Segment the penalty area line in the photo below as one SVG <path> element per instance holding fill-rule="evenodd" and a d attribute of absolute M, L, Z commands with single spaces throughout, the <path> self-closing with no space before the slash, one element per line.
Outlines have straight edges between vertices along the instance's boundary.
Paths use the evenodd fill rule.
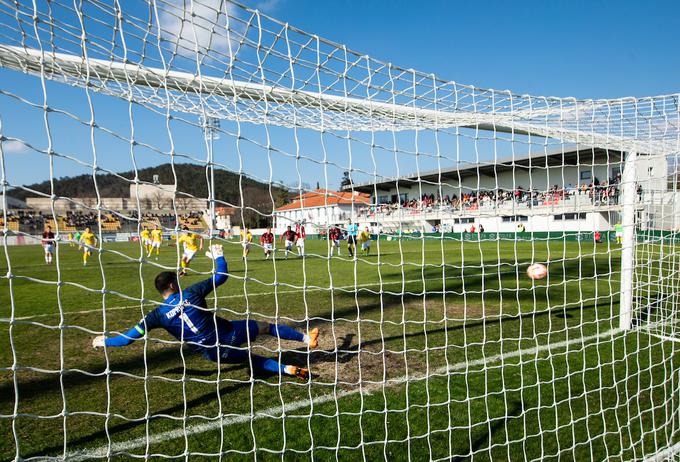
<path fill-rule="evenodd" d="M 130 451 L 135 449 L 191 436 L 231 426 L 258 420 L 267 417 L 275 417 L 288 414 L 297 410 L 334 401 L 343 398 L 361 393 L 365 395 L 369 395 L 388 387 L 426 379 L 435 375 L 441 375 L 453 372 L 465 370 L 471 367 L 484 366 L 509 359 L 525 356 L 534 356 L 539 353 L 567 347 L 577 344 L 584 344 L 593 340 L 613 337 L 622 332 L 621 328 L 614 328 L 604 332 L 506 353 L 499 354 L 466 362 L 461 362 L 451 365 L 438 368 L 428 375 L 424 374 L 405 376 L 390 380 L 389 384 L 381 384 L 373 383 L 352 389 L 321 395 L 312 399 L 299 400 L 278 406 L 274 406 L 257 411 L 254 415 L 244 414 L 229 417 L 214 421 L 188 426 L 182 430 L 170 430 L 146 437 L 141 437 L 101 446 L 97 448 L 81 450 L 66 454 L 65 460 L 72 461 L 82 461 L 94 458 L 108 458 L 116 456 L 125 455 Z"/>

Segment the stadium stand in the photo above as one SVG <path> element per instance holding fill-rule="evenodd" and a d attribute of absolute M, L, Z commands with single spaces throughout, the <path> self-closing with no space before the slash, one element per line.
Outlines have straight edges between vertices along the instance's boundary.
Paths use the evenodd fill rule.
<path fill-rule="evenodd" d="M 190 214 L 184 215 L 179 215 L 180 224 L 180 228 L 185 226 L 191 230 L 199 231 L 208 228 L 200 213 L 196 212 L 191 212 Z"/>

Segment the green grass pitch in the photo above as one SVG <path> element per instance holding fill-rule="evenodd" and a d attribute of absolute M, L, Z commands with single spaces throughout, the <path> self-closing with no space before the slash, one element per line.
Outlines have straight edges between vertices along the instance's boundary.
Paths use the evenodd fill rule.
<path fill-rule="evenodd" d="M 254 352 L 311 368 L 314 378 L 309 384 L 292 378 L 251 374 L 248 364 L 216 366 L 155 330 L 148 339 L 123 348 L 94 351 L 89 342 L 99 331 L 122 332 L 138 321 L 153 305 L 139 300 L 160 301 L 152 279 L 162 266 L 175 267 L 178 259 L 174 247 L 163 246 L 161 258 L 141 263 L 137 243 L 104 243 L 106 251 L 83 268 L 79 250 L 62 243 L 59 250 L 60 285 L 56 266 L 45 266 L 39 246 L 8 247 L 10 269 L 3 249 L 0 258 L 0 459 L 71 455 L 76 460 L 122 450 L 135 455 L 160 454 L 177 458 L 224 455 L 231 460 L 310 460 L 394 460 L 455 459 L 538 460 L 633 459 L 671 444 L 669 426 L 678 424 L 675 370 L 677 359 L 672 345 L 636 331 L 617 332 L 620 264 L 618 245 L 556 241 L 499 241 L 471 242 L 429 240 L 380 241 L 373 255 L 350 261 L 344 245 L 342 258 L 326 259 L 326 241 L 307 240 L 308 258 L 266 261 L 255 247 L 246 265 L 240 258 L 241 247 L 235 241 L 224 243 L 231 277 L 210 302 L 221 317 L 278 320 L 300 328 L 319 327 L 322 334 L 320 348 L 310 354 L 294 343 L 259 337 L 251 347 Z M 189 284 L 207 276 L 212 261 L 198 253 L 184 282 Z M 549 277 L 534 284 L 524 273 L 531 262 L 548 262 Z"/>

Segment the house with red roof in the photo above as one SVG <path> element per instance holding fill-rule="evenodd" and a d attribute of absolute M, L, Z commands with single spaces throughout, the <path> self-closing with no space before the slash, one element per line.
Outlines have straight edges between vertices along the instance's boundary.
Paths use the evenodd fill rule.
<path fill-rule="evenodd" d="M 370 202 L 370 194 L 358 192 L 346 191 L 342 192 L 323 189 L 316 189 L 293 197 L 293 201 L 274 210 L 276 232 L 280 233 L 289 225 L 294 227 L 296 223 L 304 223 L 308 234 L 315 234 L 324 233 L 329 226 L 336 224 L 345 225 L 348 219 L 355 219 L 359 211 L 364 209 Z"/>

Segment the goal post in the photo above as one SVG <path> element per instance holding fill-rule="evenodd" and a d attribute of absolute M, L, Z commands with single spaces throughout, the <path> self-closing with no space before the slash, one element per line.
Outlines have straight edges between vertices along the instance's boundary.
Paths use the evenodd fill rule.
<path fill-rule="evenodd" d="M 680 442 L 679 364 L 676 339 L 680 297 L 680 94 L 603 99 L 545 97 L 474 87 L 380 61 L 229 0 L 141 0 L 113 1 L 0 2 L 0 166 L 2 170 L 0 264 L 0 396 L 0 459 L 204 458 L 227 459 L 445 460 L 644 459 L 674 455 Z"/>
<path fill-rule="evenodd" d="M 634 306 L 634 286 L 635 252 L 637 238 L 636 227 L 637 202 L 636 179 L 635 173 L 637 153 L 628 151 L 625 158 L 622 179 L 622 201 L 621 224 L 623 228 L 621 259 L 621 291 L 619 328 L 626 330 L 631 329 L 633 324 Z"/>

